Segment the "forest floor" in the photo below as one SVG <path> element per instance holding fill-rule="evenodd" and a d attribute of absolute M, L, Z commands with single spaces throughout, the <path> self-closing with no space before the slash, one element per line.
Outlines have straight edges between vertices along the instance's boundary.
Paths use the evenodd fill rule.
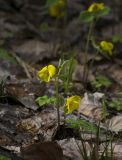
<path fill-rule="evenodd" d="M 113 157 L 110 159 L 121 160 L 122 158 L 122 47 L 122 35 L 121 6 L 119 1 L 108 1 L 106 5 L 110 6 L 111 10 L 110 14 L 100 19 L 94 27 L 94 35 L 97 42 L 104 40 L 108 40 L 114 43 L 114 51 L 112 57 L 108 57 L 103 54 L 98 54 L 95 56 L 95 50 L 92 45 L 89 46 L 88 55 L 88 66 L 94 58 L 93 64 L 89 69 L 88 80 L 85 87 L 83 81 L 83 71 L 85 58 L 84 56 L 84 52 L 89 25 L 86 23 L 82 23 L 79 19 L 79 15 L 81 11 L 81 6 L 86 9 L 90 5 L 90 1 L 86 2 L 81 0 L 72 0 L 68 1 L 67 6 L 68 15 L 65 20 L 57 20 L 46 13 L 43 1 L 38 3 L 29 1 L 25 3 L 24 1 L 19 4 L 17 1 L 5 2 L 1 0 L 0 3 L 0 84 L 0 155 L 7 156 L 9 160 L 25 159 L 27 160 L 59 160 L 63 155 L 63 160 L 81 160 L 81 152 L 79 148 L 82 147 L 81 136 L 89 154 L 96 142 L 96 135 L 92 127 L 95 126 L 100 128 L 101 132 L 99 136 L 99 153 L 103 153 L 107 144 L 108 155 L 111 152 L 110 144 L 105 142 L 111 142 L 111 136 L 112 134 Z M 58 66 L 59 60 L 63 55 L 65 60 L 69 59 L 74 52 L 77 63 L 73 74 L 72 83 L 71 91 L 65 94 L 61 81 L 59 84 L 59 95 L 66 97 L 74 95 L 79 95 L 81 98 L 81 102 L 78 111 L 75 111 L 70 114 L 65 115 L 63 109 L 60 107 L 60 127 L 57 126 L 57 112 L 55 106 L 51 104 L 44 105 L 41 107 L 35 102 L 38 97 L 46 95 L 50 97 L 55 96 L 55 81 L 53 80 L 48 83 L 42 82 L 37 75 L 37 72 L 46 65 L 51 64 Z M 73 123 L 76 121 L 81 123 L 80 134 L 80 137 L 76 128 L 76 123 L 69 126 L 70 122 Z M 107 115 L 105 119 L 100 119 L 103 112 L 103 104 Z M 51 154 L 55 155 L 55 158 L 50 156 L 46 159 L 44 155 L 51 155 Z M 105 101 L 105 106 L 103 103 L 103 98 Z M 64 124 L 64 116 L 66 121 Z M 77 120 L 83 120 L 80 122 Z"/>

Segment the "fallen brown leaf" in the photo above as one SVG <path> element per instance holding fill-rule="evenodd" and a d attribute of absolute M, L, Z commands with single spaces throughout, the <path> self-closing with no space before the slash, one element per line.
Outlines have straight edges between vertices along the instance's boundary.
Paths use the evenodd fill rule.
<path fill-rule="evenodd" d="M 115 132 L 117 132 L 122 131 L 122 115 L 116 115 L 118 116 L 114 116 L 110 119 L 107 119 L 106 122 L 107 127 L 111 130 Z"/>
<path fill-rule="evenodd" d="M 96 120 L 101 120 L 102 116 L 101 117 L 102 113 L 102 109 L 101 104 L 99 101 L 103 96 L 105 94 L 99 93 L 95 92 L 97 93 L 91 94 L 89 94 L 85 93 L 84 97 L 81 101 L 78 111 L 79 113 L 83 114 L 88 117 Z"/>
<path fill-rule="evenodd" d="M 33 144 L 25 148 L 22 148 L 21 151 L 22 157 L 26 160 L 62 160 L 63 156 L 63 153 L 61 147 L 56 143 L 58 142 L 47 142 L 39 143 L 41 142 L 34 144 Z"/>

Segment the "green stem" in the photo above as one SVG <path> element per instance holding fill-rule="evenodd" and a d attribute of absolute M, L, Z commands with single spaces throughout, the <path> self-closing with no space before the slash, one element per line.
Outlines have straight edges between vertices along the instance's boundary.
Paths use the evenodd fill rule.
<path fill-rule="evenodd" d="M 84 55 L 85 60 L 84 64 L 83 75 L 83 82 L 85 87 L 87 83 L 88 73 L 87 75 L 88 67 L 87 63 L 88 61 L 88 54 L 89 44 L 92 32 L 93 28 L 93 26 L 94 22 L 92 21 L 89 27 L 89 32 L 88 33 L 86 45 Z"/>
<path fill-rule="evenodd" d="M 72 71 L 74 67 L 73 68 L 74 63 L 74 59 L 76 55 L 76 53 L 74 50 L 73 52 L 70 59 L 69 68 L 68 72 L 67 77 L 65 88 L 65 93 L 66 95 L 69 90 L 70 82 L 72 82 L 72 77 L 73 71 Z"/>
<path fill-rule="evenodd" d="M 72 75 L 71 71 L 73 63 L 73 56 L 70 60 L 69 69 L 67 77 L 65 91 L 65 93 L 66 95 L 69 90 L 70 81 L 72 81 Z"/>
<path fill-rule="evenodd" d="M 58 77 L 55 78 L 56 86 L 56 102 L 57 114 L 57 118 L 58 128 L 60 125 L 60 117 L 59 104 L 59 84 Z"/>
<path fill-rule="evenodd" d="M 87 77 L 89 74 L 90 68 L 92 68 L 95 61 L 95 59 L 97 56 L 98 55 L 98 51 L 97 51 L 92 59 L 87 71 Z"/>

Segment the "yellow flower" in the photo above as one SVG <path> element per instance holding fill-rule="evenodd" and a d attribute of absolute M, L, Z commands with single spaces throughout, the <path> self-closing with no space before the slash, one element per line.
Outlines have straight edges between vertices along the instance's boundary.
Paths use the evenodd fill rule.
<path fill-rule="evenodd" d="M 54 4 L 49 7 L 49 14 L 53 17 L 61 18 L 64 17 L 65 11 L 64 13 L 65 5 L 65 0 L 57 0 Z"/>
<path fill-rule="evenodd" d="M 114 47 L 114 45 L 110 42 L 105 41 L 101 41 L 100 44 L 101 49 L 106 52 L 111 56 L 112 55 L 112 51 Z"/>
<path fill-rule="evenodd" d="M 51 65 L 49 65 L 44 67 L 37 73 L 39 77 L 39 79 L 40 77 L 43 81 L 48 82 L 50 81 L 52 77 L 56 74 L 56 70 L 55 66 Z"/>
<path fill-rule="evenodd" d="M 72 113 L 73 110 L 77 110 L 80 104 L 80 96 L 72 96 L 68 98 L 67 98 L 66 102 L 67 114 Z"/>
<path fill-rule="evenodd" d="M 94 3 L 90 5 L 88 9 L 88 12 L 97 12 L 105 8 L 105 7 L 104 3 Z"/>

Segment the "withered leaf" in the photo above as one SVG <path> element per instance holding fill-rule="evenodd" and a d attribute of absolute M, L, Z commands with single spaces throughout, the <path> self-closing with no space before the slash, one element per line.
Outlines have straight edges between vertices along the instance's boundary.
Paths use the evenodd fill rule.
<path fill-rule="evenodd" d="M 62 160 L 63 154 L 61 147 L 57 144 L 59 143 L 53 142 L 47 142 L 39 143 L 41 142 L 34 144 L 33 144 L 25 148 L 22 148 L 21 151 L 22 155 L 25 160 Z"/>

